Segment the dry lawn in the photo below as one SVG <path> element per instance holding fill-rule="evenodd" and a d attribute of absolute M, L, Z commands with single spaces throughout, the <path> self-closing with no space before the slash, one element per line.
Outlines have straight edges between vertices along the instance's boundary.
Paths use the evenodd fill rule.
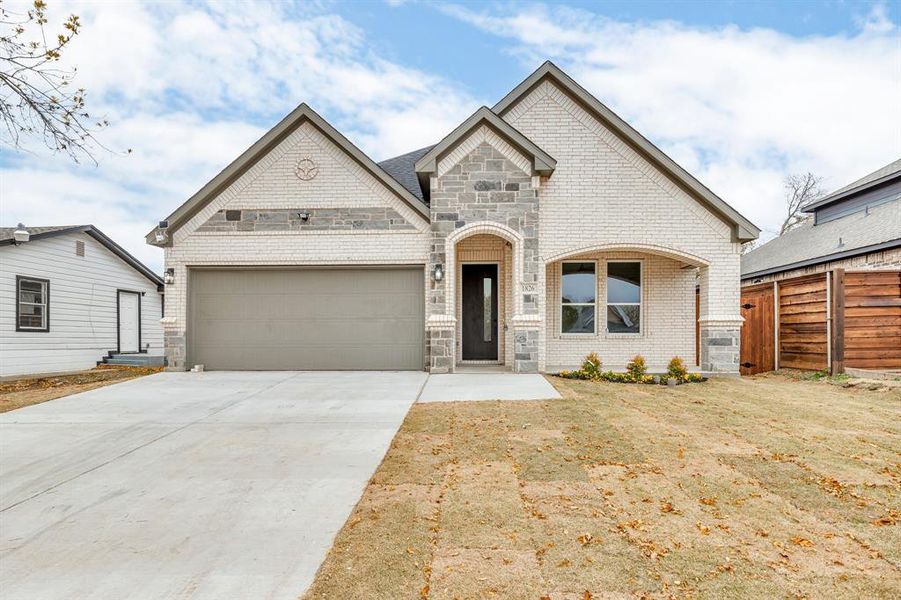
<path fill-rule="evenodd" d="M 114 366 L 105 366 L 74 374 L 45 377 L 19 379 L 0 383 L 0 413 L 47 401 L 123 381 L 159 372 L 162 368 L 156 367 L 149 368 Z"/>
<path fill-rule="evenodd" d="M 493 402 L 414 405 L 383 462 L 342 531 L 305 598 L 425 599 L 512 598 L 532 599 L 671 598 L 899 598 L 901 590 L 901 389 L 874 391 L 771 375 L 668 388 L 551 379 L 565 399 L 546 402 Z"/>

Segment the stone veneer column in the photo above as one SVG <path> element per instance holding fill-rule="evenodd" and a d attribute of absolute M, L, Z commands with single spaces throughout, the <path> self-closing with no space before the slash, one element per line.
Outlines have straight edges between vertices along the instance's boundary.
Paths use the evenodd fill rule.
<path fill-rule="evenodd" d="M 459 229 L 476 223 L 497 224 L 515 232 L 521 237 L 521 259 L 519 265 L 519 287 L 510 291 L 513 311 L 511 323 L 515 354 L 513 368 L 515 372 L 538 372 L 540 360 L 540 330 L 542 323 L 539 298 L 541 281 L 539 275 L 543 267 L 538 255 L 538 178 L 527 173 L 487 142 L 482 142 L 452 167 L 431 179 L 430 203 L 432 226 L 432 245 L 430 255 L 429 274 L 437 263 L 445 267 L 445 279 L 439 283 L 432 281 L 429 290 L 426 329 L 429 371 L 436 373 L 453 372 L 455 365 L 455 298 L 450 297 L 448 281 L 456 275 L 448 267 L 448 258 L 455 250 L 455 238 L 448 242 L 448 237 Z"/>
<path fill-rule="evenodd" d="M 717 374 L 739 374 L 740 336 L 742 321 L 738 320 L 710 320 L 700 319 L 700 353 L 701 371 Z"/>
<path fill-rule="evenodd" d="M 721 266 L 715 267 L 709 266 L 700 268 L 700 309 L 699 326 L 700 364 L 701 370 L 712 374 L 739 375 L 740 347 L 740 333 L 743 320 L 739 312 L 740 286 L 738 279 L 738 254 L 736 260 L 732 270 L 725 269 Z"/>

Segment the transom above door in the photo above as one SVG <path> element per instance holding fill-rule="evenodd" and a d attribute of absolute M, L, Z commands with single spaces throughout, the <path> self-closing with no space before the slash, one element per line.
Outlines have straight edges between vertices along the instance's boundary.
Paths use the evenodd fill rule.
<path fill-rule="evenodd" d="M 462 361 L 497 361 L 499 356 L 498 315 L 498 264 L 462 264 L 461 314 Z"/>

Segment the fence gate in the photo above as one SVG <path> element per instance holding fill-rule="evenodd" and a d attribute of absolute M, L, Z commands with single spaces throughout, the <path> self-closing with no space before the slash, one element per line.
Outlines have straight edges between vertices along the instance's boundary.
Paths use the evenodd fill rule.
<path fill-rule="evenodd" d="M 741 315 L 745 320 L 741 330 L 740 373 L 745 376 L 775 370 L 775 323 L 773 283 L 742 288 L 741 303 Z"/>

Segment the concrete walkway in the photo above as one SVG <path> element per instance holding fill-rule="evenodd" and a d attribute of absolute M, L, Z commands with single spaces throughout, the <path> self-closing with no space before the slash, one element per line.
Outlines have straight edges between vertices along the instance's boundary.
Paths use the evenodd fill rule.
<path fill-rule="evenodd" d="M 556 399 L 561 397 L 555 389 L 542 375 L 533 374 L 486 373 L 458 373 L 430 376 L 418 400 L 420 402 L 478 401 L 483 400 L 531 400 Z"/>
<path fill-rule="evenodd" d="M 357 373 L 213 372 L 200 374 L 164 373 L 107 387 L 0 415 L 0 587 L 3 599 L 120 598 L 295 598 L 306 589 L 426 380 L 426 373 Z"/>

